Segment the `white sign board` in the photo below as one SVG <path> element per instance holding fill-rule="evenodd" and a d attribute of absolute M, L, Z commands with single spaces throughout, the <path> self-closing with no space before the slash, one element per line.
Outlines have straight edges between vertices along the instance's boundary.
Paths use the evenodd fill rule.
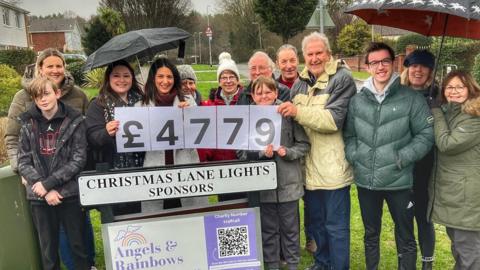
<path fill-rule="evenodd" d="M 262 253 L 259 208 L 247 208 L 161 218 L 155 218 L 103 224 L 102 232 L 107 269 L 123 270 L 134 269 L 203 270 L 238 269 L 262 270 Z"/>
<path fill-rule="evenodd" d="M 180 149 L 184 148 L 183 123 L 182 109 L 174 107 L 150 107 L 149 110 L 150 130 L 151 146 L 151 150 L 159 150 Z"/>
<path fill-rule="evenodd" d="M 270 144 L 274 145 L 274 149 L 278 149 L 280 146 L 280 140 L 282 117 L 277 111 L 278 106 L 250 106 L 250 127 L 249 146 L 249 150 L 264 150 Z"/>
<path fill-rule="evenodd" d="M 263 161 L 259 162 L 237 162 L 230 164 L 204 166 L 197 164 L 174 169 L 163 168 L 146 170 L 140 169 L 134 171 L 103 174 L 81 174 L 78 178 L 81 205 L 85 206 L 136 201 L 142 201 L 186 197 L 200 196 L 230 193 L 275 189 L 277 186 L 276 163 L 272 161 Z"/>
<path fill-rule="evenodd" d="M 264 150 L 265 146 L 271 143 L 278 149 L 281 133 L 281 117 L 276 111 L 277 106 L 257 106 L 238 105 L 234 106 L 222 106 L 194 107 L 182 109 L 174 107 L 124 107 L 115 109 L 116 119 L 120 121 L 120 128 L 116 135 L 117 152 L 133 152 L 189 148 L 198 148 L 246 150 Z"/>
<path fill-rule="evenodd" d="M 148 112 L 145 108 L 135 107 L 115 107 L 115 119 L 120 122 L 120 127 L 116 135 L 117 152 L 137 152 L 150 150 L 150 138 L 149 131 Z"/>
<path fill-rule="evenodd" d="M 217 149 L 235 149 L 248 150 L 248 136 L 249 106 L 243 105 L 238 105 L 234 106 L 217 106 Z"/>
<path fill-rule="evenodd" d="M 194 106 L 192 107 L 188 107 L 184 109 L 185 144 L 185 148 L 216 148 L 216 106 Z"/>

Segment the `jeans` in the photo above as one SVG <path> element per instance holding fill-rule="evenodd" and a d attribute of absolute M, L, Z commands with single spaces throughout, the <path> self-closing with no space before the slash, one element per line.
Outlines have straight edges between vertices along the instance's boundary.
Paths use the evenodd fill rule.
<path fill-rule="evenodd" d="M 88 211 L 86 211 L 85 226 L 85 230 L 83 235 L 83 239 L 85 243 L 87 258 L 90 267 L 95 265 L 95 246 L 93 230 L 91 223 L 90 216 Z M 60 226 L 60 253 L 61 259 L 63 263 L 68 270 L 74 270 L 74 264 L 72 254 L 70 247 L 68 243 L 68 239 L 63 226 Z"/>
<path fill-rule="evenodd" d="M 350 235 L 350 186 L 335 190 L 306 190 L 304 198 L 308 206 L 310 221 L 310 227 L 317 246 L 317 250 L 314 255 L 315 259 L 315 265 L 328 269 L 343 270 L 349 269 Z"/>

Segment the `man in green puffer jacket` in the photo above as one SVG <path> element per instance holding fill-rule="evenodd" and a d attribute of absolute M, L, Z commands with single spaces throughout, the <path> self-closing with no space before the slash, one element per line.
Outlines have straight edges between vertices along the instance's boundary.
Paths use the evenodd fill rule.
<path fill-rule="evenodd" d="M 429 151 L 433 144 L 432 117 L 428 106 L 422 95 L 405 86 L 401 85 L 397 74 L 393 73 L 394 52 L 389 46 L 383 43 L 372 43 L 367 51 L 366 62 L 371 77 L 367 79 L 362 89 L 350 101 L 344 133 L 347 160 L 353 165 L 355 182 L 358 188 L 358 195 L 362 217 L 365 229 L 365 236 L 364 240 L 367 269 L 377 269 L 380 255 L 379 242 L 383 204 L 384 199 L 386 201 L 395 224 L 395 235 L 399 265 L 399 269 L 415 269 L 416 259 L 416 245 L 413 228 L 413 202 L 412 198 L 413 170 L 414 162 L 422 158 Z"/>

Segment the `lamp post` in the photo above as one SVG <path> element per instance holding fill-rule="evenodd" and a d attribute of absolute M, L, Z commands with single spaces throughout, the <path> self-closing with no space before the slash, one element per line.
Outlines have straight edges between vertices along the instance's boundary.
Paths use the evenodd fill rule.
<path fill-rule="evenodd" d="M 201 65 L 202 61 L 202 57 L 201 42 L 201 36 L 202 32 L 198 32 L 198 36 L 199 52 L 199 62 Z"/>
<path fill-rule="evenodd" d="M 197 48 L 196 41 L 196 37 L 195 37 L 197 32 L 195 32 L 193 33 L 194 47 L 194 64 L 197 64 Z"/>
<path fill-rule="evenodd" d="M 258 29 L 259 41 L 259 45 L 260 49 L 263 49 L 262 42 L 261 30 L 261 26 L 259 22 L 252 22 L 252 24 L 257 25 L 258 25 Z"/>
<path fill-rule="evenodd" d="M 209 42 L 209 60 L 210 66 L 212 66 L 212 62 L 211 45 L 211 39 L 212 41 L 211 31 L 210 34 L 208 38 Z M 210 5 L 207 5 L 207 25 L 210 32 L 211 27 L 210 29 L 209 18 L 209 9 Z"/>

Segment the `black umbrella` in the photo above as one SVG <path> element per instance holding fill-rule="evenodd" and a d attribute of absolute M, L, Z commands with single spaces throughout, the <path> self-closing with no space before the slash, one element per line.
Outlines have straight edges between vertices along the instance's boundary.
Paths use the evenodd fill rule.
<path fill-rule="evenodd" d="M 192 36 L 191 34 L 181 29 L 174 27 L 170 27 L 166 28 L 158 28 L 144 29 L 132 31 L 116 36 L 111 39 L 88 57 L 84 69 L 86 71 L 100 67 L 105 66 L 118 60 L 125 59 L 132 57 L 136 57 L 140 58 L 146 56 L 152 57 L 158 52 L 179 47 L 179 57 L 183 59 L 185 44 L 185 40 Z"/>
<path fill-rule="evenodd" d="M 368 24 L 383 25 L 407 30 L 419 33 L 428 36 L 440 36 L 442 37 L 433 76 L 435 76 L 445 36 L 460 37 L 474 39 L 480 39 L 480 0 L 355 0 L 344 12 L 352 14 L 364 19 Z M 433 91 L 433 83 L 431 91 Z"/>

